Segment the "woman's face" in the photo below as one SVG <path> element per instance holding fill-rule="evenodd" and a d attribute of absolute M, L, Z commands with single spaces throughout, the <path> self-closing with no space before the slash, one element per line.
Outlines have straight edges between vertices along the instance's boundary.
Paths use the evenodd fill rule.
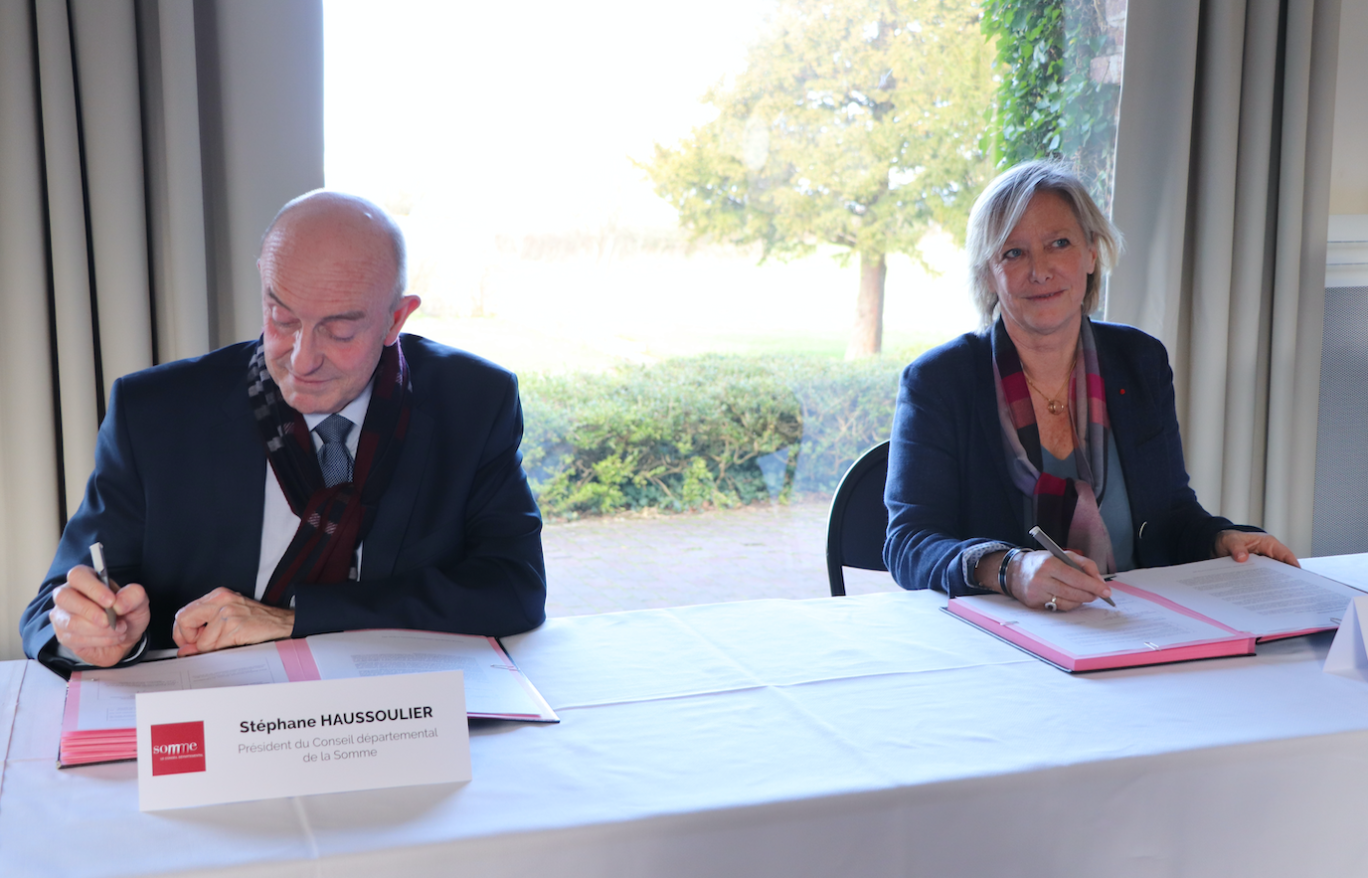
<path fill-rule="evenodd" d="M 1089 242 L 1068 202 L 1052 192 L 1042 191 L 1033 197 L 1020 220 L 988 264 L 1007 327 L 1038 337 L 1076 328 L 1082 317 L 1081 305 L 1086 293 L 1088 276 L 1096 269 L 1096 247 Z"/>

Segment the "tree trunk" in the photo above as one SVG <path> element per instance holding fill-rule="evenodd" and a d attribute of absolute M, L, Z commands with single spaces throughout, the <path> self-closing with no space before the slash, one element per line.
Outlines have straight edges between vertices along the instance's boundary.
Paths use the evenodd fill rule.
<path fill-rule="evenodd" d="M 882 346 L 882 324 L 886 271 L 886 256 L 882 253 L 875 255 L 862 253 L 860 264 L 860 287 L 856 305 L 856 315 L 846 355 L 847 360 L 880 354 Z"/>

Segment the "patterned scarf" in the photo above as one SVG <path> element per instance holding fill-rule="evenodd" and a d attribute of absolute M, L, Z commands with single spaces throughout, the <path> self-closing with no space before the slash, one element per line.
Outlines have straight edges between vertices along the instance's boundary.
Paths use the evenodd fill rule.
<path fill-rule="evenodd" d="M 1107 452 L 1110 427 L 1105 400 L 1105 391 L 1090 321 L 1084 316 L 1079 337 L 1080 348 L 1068 389 L 1079 479 L 1063 479 L 1043 472 L 1040 436 L 1024 372 L 1015 346 L 1007 333 L 1001 317 L 995 322 L 991 337 L 999 416 L 1012 480 L 1018 489 L 1032 498 L 1033 520 L 1056 542 L 1092 559 L 1105 574 L 1116 571 L 1110 536 L 1097 506 L 1105 491 L 1107 475 Z"/>
<path fill-rule="evenodd" d="M 380 500 L 396 468 L 409 422 L 412 390 L 408 368 L 398 342 L 383 349 L 376 372 L 370 403 L 361 429 L 352 480 L 327 489 L 304 416 L 286 403 L 266 367 L 263 343 L 259 340 L 248 367 L 248 395 L 272 468 L 293 513 L 300 518 L 299 528 L 268 582 L 262 601 L 269 605 L 288 606 L 299 583 L 342 583 L 353 576 L 352 563 L 356 550 L 373 523 Z"/>

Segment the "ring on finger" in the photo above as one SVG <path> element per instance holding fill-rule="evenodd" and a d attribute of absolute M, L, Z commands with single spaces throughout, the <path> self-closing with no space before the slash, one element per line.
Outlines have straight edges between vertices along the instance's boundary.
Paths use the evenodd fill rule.
<path fill-rule="evenodd" d="M 1047 610 L 1051 612 L 1057 612 L 1059 609 L 1057 602 L 1057 598 L 1053 595 L 1051 595 L 1050 600 L 1044 605 Z"/>

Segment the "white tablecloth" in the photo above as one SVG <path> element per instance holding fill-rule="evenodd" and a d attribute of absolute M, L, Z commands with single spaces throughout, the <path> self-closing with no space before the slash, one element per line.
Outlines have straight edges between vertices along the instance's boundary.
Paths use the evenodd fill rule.
<path fill-rule="evenodd" d="M 0 875 L 97 876 L 161 873 L 271 876 L 478 875 L 746 876 L 925 875 L 1157 876 L 1368 876 L 1368 684 L 1321 673 L 1328 634 L 1263 645 L 1255 656 L 1070 677 L 944 614 L 937 594 L 905 593 L 794 602 L 774 600 L 556 619 L 505 644 L 564 721 L 555 727 L 492 722 L 472 729 L 473 782 L 142 814 L 137 809 L 135 769 L 130 763 L 58 771 L 54 766 L 63 683 L 36 663 L 0 665 L 0 690 L 26 668 L 0 790 Z"/>

